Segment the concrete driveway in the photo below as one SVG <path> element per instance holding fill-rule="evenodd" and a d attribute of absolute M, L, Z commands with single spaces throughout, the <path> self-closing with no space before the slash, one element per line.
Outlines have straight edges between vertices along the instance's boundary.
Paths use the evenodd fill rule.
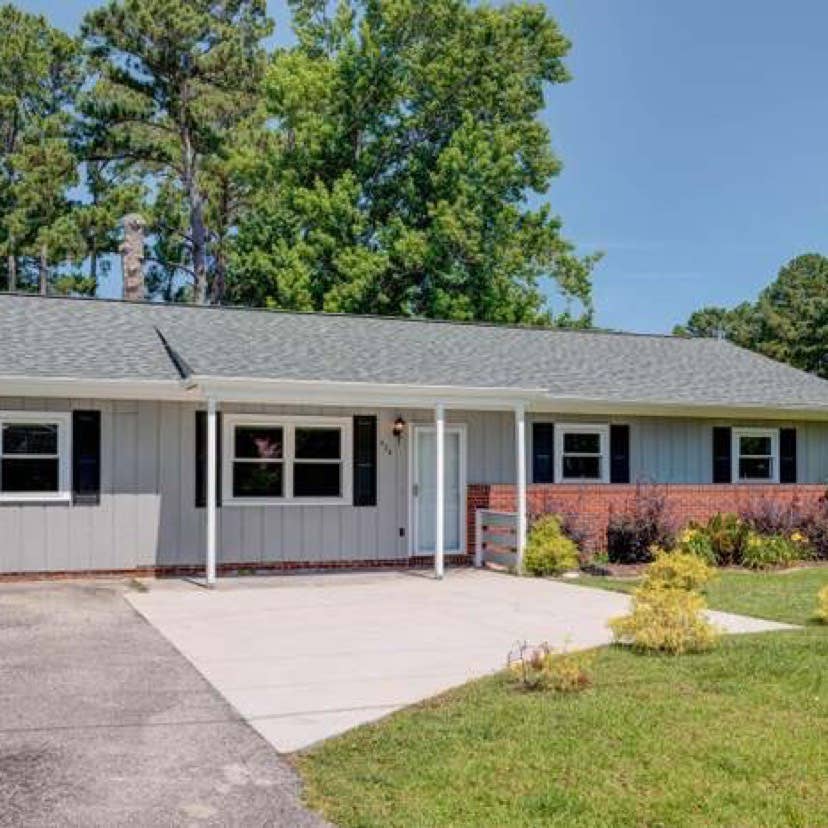
<path fill-rule="evenodd" d="M 509 651 L 517 641 L 546 642 L 558 647 L 585 648 L 609 642 L 608 619 L 626 611 L 629 599 L 624 595 L 545 580 L 516 578 L 483 571 L 457 570 L 439 582 L 420 572 L 222 579 L 213 591 L 186 581 L 149 582 L 148 593 L 130 593 L 127 600 L 179 649 L 254 728 L 282 753 L 297 750 L 504 666 Z M 754 632 L 785 627 L 778 624 L 711 612 L 717 624 L 732 632 Z"/>
<path fill-rule="evenodd" d="M 0 826 L 235 825 L 317 826 L 324 822 L 300 806 L 300 784 L 289 764 L 255 733 L 190 664 L 122 599 L 129 586 L 116 580 L 61 583 L 0 584 Z"/>

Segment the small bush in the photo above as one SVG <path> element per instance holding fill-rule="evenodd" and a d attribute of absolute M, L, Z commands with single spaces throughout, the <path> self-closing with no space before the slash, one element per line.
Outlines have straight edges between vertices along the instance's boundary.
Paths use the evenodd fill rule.
<path fill-rule="evenodd" d="M 821 560 L 828 560 L 828 494 L 818 500 L 816 505 L 803 519 L 800 528 L 801 532 L 807 537 L 813 556 Z"/>
<path fill-rule="evenodd" d="M 739 509 L 739 519 L 760 535 L 779 535 L 786 536 L 801 528 L 805 514 L 800 505 L 798 497 L 794 495 L 788 503 L 782 503 L 778 499 L 764 495 L 755 495 L 748 502 Z"/>
<path fill-rule="evenodd" d="M 571 653 L 565 650 L 556 653 L 547 642 L 537 646 L 531 646 L 524 642 L 509 656 L 508 665 L 511 675 L 524 690 L 551 690 L 562 693 L 579 692 L 592 684 L 590 669 L 594 656 L 593 652 L 579 652 Z"/>
<path fill-rule="evenodd" d="M 791 538 L 778 535 L 764 536 L 751 531 L 748 535 L 741 554 L 741 565 L 751 569 L 766 569 L 783 566 L 789 566 L 807 556 L 808 548 L 797 541 L 804 537 L 794 532 Z"/>
<path fill-rule="evenodd" d="M 545 515 L 534 522 L 528 535 L 524 557 L 524 569 L 527 574 L 538 576 L 555 575 L 571 569 L 577 569 L 579 564 L 578 549 L 574 542 L 564 534 L 559 518 L 554 515 Z"/>
<path fill-rule="evenodd" d="M 707 563 L 693 553 L 681 552 L 666 553 L 656 549 L 654 562 L 647 567 L 642 585 L 633 592 L 632 610 L 629 615 L 611 620 L 610 626 L 618 642 L 632 645 L 635 649 L 676 654 L 701 651 L 711 648 L 719 635 L 702 613 L 706 607 L 703 597 L 694 590 L 709 582 L 715 573 Z"/>
<path fill-rule="evenodd" d="M 618 642 L 628 644 L 639 650 L 662 652 L 675 655 L 711 649 L 719 635 L 702 613 L 706 606 L 702 597 L 697 592 L 653 586 L 638 588 L 633 594 L 633 608 L 630 615 L 614 619 L 609 623 Z"/>
<path fill-rule="evenodd" d="M 681 552 L 694 555 L 709 564 L 716 565 L 716 558 L 711 540 L 704 527 L 691 523 L 678 535 L 676 549 Z"/>
<path fill-rule="evenodd" d="M 670 548 L 674 545 L 676 524 L 668 508 L 666 495 L 661 492 L 654 486 L 639 484 L 628 512 L 610 514 L 607 530 L 607 550 L 610 563 L 648 563 L 653 560 L 652 547 Z"/>
<path fill-rule="evenodd" d="M 687 591 L 697 590 L 706 584 L 715 577 L 715 572 L 711 566 L 700 557 L 692 553 L 677 551 L 667 553 L 657 550 L 654 562 L 648 566 L 645 572 L 644 582 L 647 586 L 655 588 L 676 589 Z"/>
<path fill-rule="evenodd" d="M 714 559 L 717 565 L 722 566 L 737 565 L 741 562 L 742 554 L 750 529 L 737 515 L 729 513 L 724 514 L 718 513 L 711 518 L 704 527 L 704 531 L 710 543 Z"/>
<path fill-rule="evenodd" d="M 826 585 L 818 592 L 818 604 L 816 612 L 816 618 L 823 623 L 828 624 L 828 585 Z"/>

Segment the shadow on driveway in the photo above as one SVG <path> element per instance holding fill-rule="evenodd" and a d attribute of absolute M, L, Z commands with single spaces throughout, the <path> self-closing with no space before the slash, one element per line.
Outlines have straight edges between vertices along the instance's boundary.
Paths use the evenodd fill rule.
<path fill-rule="evenodd" d="M 116 581 L 0 585 L 0 825 L 144 825 L 171 824 L 313 826 L 324 824 L 299 804 L 299 782 L 289 765 L 240 717 L 178 652 L 128 605 L 123 596 L 129 585 Z"/>

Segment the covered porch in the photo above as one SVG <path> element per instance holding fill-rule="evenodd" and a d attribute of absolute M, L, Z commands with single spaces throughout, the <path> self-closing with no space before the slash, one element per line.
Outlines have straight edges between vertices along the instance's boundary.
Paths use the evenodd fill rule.
<path fill-rule="evenodd" d="M 468 486 L 480 477 L 512 484 L 518 498 L 514 548 L 520 562 L 526 540 L 527 444 L 528 394 L 522 398 L 493 389 L 435 390 L 429 396 L 413 389 L 336 388 L 334 384 L 282 383 L 251 389 L 249 383 L 196 381 L 205 398 L 202 420 L 203 471 L 195 486 L 202 489 L 205 582 L 212 587 L 221 571 L 237 560 L 242 567 L 256 569 L 242 536 L 245 524 L 256 524 L 259 537 L 299 520 L 311 532 L 322 524 L 309 560 L 296 563 L 295 569 L 368 567 L 427 563 L 438 581 L 453 561 L 469 562 Z M 264 490 L 245 489 L 245 480 L 260 470 L 270 472 L 276 497 L 262 497 Z M 370 513 L 369 545 L 380 544 L 371 557 L 360 546 L 359 532 Z M 335 549 L 346 542 L 335 536 L 338 529 L 344 536 L 355 530 L 357 537 L 346 544 L 355 554 Z M 487 444 L 498 442 L 495 460 L 484 470 Z M 308 454 L 310 432 L 318 445 Z"/>

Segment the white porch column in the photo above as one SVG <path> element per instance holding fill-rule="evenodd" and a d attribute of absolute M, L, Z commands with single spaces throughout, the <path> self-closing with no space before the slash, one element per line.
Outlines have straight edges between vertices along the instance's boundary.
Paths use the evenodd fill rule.
<path fill-rule="evenodd" d="M 517 568 L 518 574 L 523 574 L 523 563 L 527 531 L 527 493 L 526 470 L 526 444 L 525 411 L 523 404 L 515 405 L 516 447 L 516 479 L 517 501 L 517 535 L 516 539 L 517 553 Z"/>
<path fill-rule="evenodd" d="M 435 490 L 436 494 L 435 515 L 435 546 L 434 561 L 435 575 L 436 579 L 442 579 L 444 574 L 444 541 L 445 529 L 444 525 L 445 499 L 445 413 L 443 404 L 438 404 L 435 409 L 436 455 L 435 471 L 436 475 L 436 483 Z"/>
<path fill-rule="evenodd" d="M 208 586 L 214 586 L 216 582 L 217 515 L 217 450 L 217 407 L 215 399 L 208 399 L 207 416 L 207 426 L 206 501 L 206 581 Z"/>

